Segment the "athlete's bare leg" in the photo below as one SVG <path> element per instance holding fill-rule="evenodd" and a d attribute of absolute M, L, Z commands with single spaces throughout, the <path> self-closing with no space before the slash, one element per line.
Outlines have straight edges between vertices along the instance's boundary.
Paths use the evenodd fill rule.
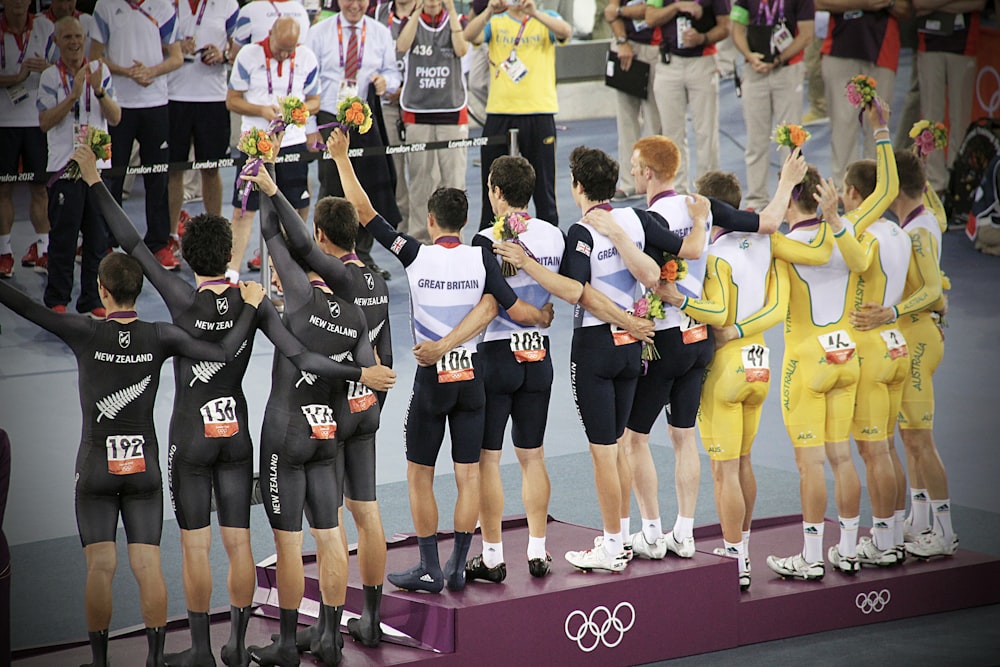
<path fill-rule="evenodd" d="M 146 544 L 128 544 L 129 561 L 132 571 L 139 587 L 140 606 L 143 619 L 147 628 L 161 628 L 166 625 L 167 607 L 167 592 L 162 571 L 159 546 Z"/>
<path fill-rule="evenodd" d="M 883 439 L 876 441 L 857 441 L 859 451 L 865 463 L 867 484 L 873 515 L 877 517 L 892 517 L 896 502 L 897 484 L 896 475 L 889 449 L 888 441 Z"/>
<path fill-rule="evenodd" d="M 918 470 L 920 479 L 924 486 L 913 488 L 926 488 L 930 498 L 935 500 L 949 498 L 948 482 L 944 466 L 937 450 L 931 429 L 901 429 L 902 438 L 908 454 L 912 461 L 911 476 L 916 484 L 917 475 L 912 472 Z"/>
<path fill-rule="evenodd" d="M 211 603 L 212 581 L 212 573 L 210 565 L 211 527 L 207 526 L 203 528 L 192 530 L 181 530 L 182 564 L 183 581 L 187 610 L 194 612 L 208 612 Z"/>
<path fill-rule="evenodd" d="M 480 472 L 478 464 L 463 464 L 455 463 L 454 467 L 458 492 L 454 514 L 454 526 L 456 531 L 470 534 L 474 532 L 480 509 Z"/>
<path fill-rule="evenodd" d="M 545 463 L 543 446 L 530 449 L 514 447 L 521 468 L 522 482 L 522 501 L 526 512 L 530 536 L 542 538 L 546 535 L 547 518 L 551 489 L 550 482 Z M 485 478 L 483 492 L 485 496 Z"/>
<path fill-rule="evenodd" d="M 825 452 L 823 447 L 817 446 L 795 448 L 795 457 L 800 476 L 800 491 L 803 521 L 809 523 L 823 523 L 827 502 L 827 490 L 824 471 L 825 463 Z"/>
<path fill-rule="evenodd" d="M 738 543 L 742 541 L 742 532 L 746 516 L 746 509 L 744 493 L 740 485 L 740 459 L 731 459 L 722 461 L 712 460 L 711 467 L 713 476 L 716 507 L 722 529 L 723 539 L 730 543 Z"/>
<path fill-rule="evenodd" d="M 694 428 L 677 428 L 670 426 L 669 430 L 675 453 L 675 482 L 679 515 L 685 517 L 694 517 L 700 481 L 700 472 L 701 468 L 697 442 Z"/>
<path fill-rule="evenodd" d="M 827 459 L 830 463 L 834 476 L 836 506 L 840 517 L 857 517 L 860 513 L 860 500 L 861 490 L 859 478 L 851 456 L 849 439 L 844 441 L 827 442 L 825 447 Z"/>
<path fill-rule="evenodd" d="M 112 612 L 112 583 L 117 565 L 117 554 L 115 541 L 94 543 L 85 547 L 84 551 L 87 567 L 87 576 L 85 588 L 85 611 L 88 631 L 95 632 L 109 628 Z"/>
<path fill-rule="evenodd" d="M 345 505 L 352 514 L 358 530 L 358 560 L 362 584 L 372 586 L 381 585 L 384 579 L 387 549 L 384 530 L 377 501 L 356 501 L 345 497 Z M 346 554 L 346 531 L 341 530 L 344 537 Z"/>
<path fill-rule="evenodd" d="M 621 491 L 618 470 L 618 444 L 602 445 L 590 443 L 590 449 L 594 470 L 595 483 L 604 532 L 611 534 L 619 534 L 621 529 L 620 515 L 621 511 Z"/>
<path fill-rule="evenodd" d="M 436 533 L 438 524 L 438 509 L 433 490 L 434 474 L 435 468 L 407 461 L 407 477 L 410 508 L 416 534 L 420 536 L 428 536 Z"/>
<path fill-rule="evenodd" d="M 483 541 L 496 544 L 502 541 L 501 527 L 504 504 L 504 494 L 500 471 L 501 451 L 482 449 L 480 453 L 479 469 L 480 477 L 480 495 L 479 516 Z M 531 518 L 529 513 L 529 523 Z"/>
<path fill-rule="evenodd" d="M 742 531 L 749 531 L 751 527 L 752 517 L 756 499 L 757 491 L 757 485 L 751 462 L 750 455 L 740 456 L 740 468 L 739 472 L 740 484 L 744 499 L 745 516 L 742 527 Z"/>
<path fill-rule="evenodd" d="M 302 531 L 286 531 L 275 529 L 273 530 L 277 555 L 276 569 L 278 590 L 279 607 L 283 609 L 298 609 L 304 592 L 304 576 L 302 554 L 303 535 Z"/>
<path fill-rule="evenodd" d="M 649 446 L 649 434 L 642 434 L 626 429 L 623 436 L 622 441 L 631 472 L 632 483 L 642 519 L 656 519 L 660 517 L 658 499 L 658 477 Z"/>
<path fill-rule="evenodd" d="M 220 530 L 221 538 L 229 560 L 228 581 L 227 581 L 231 604 L 236 607 L 243 608 L 247 607 L 252 603 L 256 582 L 255 565 L 251 549 L 250 532 L 248 528 L 239 528 L 222 526 Z"/>

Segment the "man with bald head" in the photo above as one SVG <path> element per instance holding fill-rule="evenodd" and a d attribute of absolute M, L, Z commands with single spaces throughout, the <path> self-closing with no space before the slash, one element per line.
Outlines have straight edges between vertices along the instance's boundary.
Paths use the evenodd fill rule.
<path fill-rule="evenodd" d="M 86 62 L 84 50 L 86 34 L 80 21 L 72 15 L 57 19 L 54 41 L 61 54 L 57 63 L 43 71 L 40 77 L 36 114 L 39 128 L 47 134 L 48 153 L 47 172 L 57 172 L 68 164 L 74 149 L 75 138 L 86 126 L 104 130 L 119 123 L 122 113 L 116 99 L 109 68 L 101 62 Z M 108 243 L 103 220 L 89 196 L 89 189 L 83 181 L 62 178 L 49 185 L 49 218 L 51 222 L 48 283 L 44 293 L 44 303 L 55 311 L 65 311 L 73 288 L 74 260 L 78 234 L 83 233 L 80 286 L 77 311 L 103 318 L 105 313 L 98 294 L 97 273 L 100 260 L 106 254 Z"/>
<path fill-rule="evenodd" d="M 303 99 L 311 115 L 316 114 L 320 105 L 320 91 L 317 59 L 312 50 L 299 44 L 301 33 L 300 25 L 294 17 L 278 16 L 264 41 L 249 44 L 241 48 L 234 61 L 226 101 L 228 109 L 242 116 L 241 133 L 255 127 L 265 130 L 273 119 L 280 115 L 279 101 L 288 95 Z M 259 207 L 258 191 L 250 191 L 244 211 L 242 189 L 246 183 L 237 176 L 233 198 L 233 254 L 229 269 L 238 273 L 249 239 L 254 216 Z M 308 213 L 310 198 L 308 187 L 308 163 L 302 160 L 276 163 L 276 181 L 279 189 L 305 220 Z M 279 155 L 285 156 L 301 154 L 306 151 L 306 132 L 301 128 L 289 125 L 283 136 Z"/>

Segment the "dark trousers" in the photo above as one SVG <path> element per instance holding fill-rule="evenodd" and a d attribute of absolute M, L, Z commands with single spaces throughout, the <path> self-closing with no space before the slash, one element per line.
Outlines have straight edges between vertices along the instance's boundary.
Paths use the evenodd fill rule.
<path fill-rule="evenodd" d="M 397 226 L 402 219 L 395 198 L 395 190 L 387 156 L 370 156 L 351 159 L 352 164 L 362 187 L 369 197 L 375 210 L 393 226 Z M 343 189 L 336 166 L 332 160 L 319 160 L 318 172 L 320 186 L 319 197 L 344 195 Z M 360 134 L 355 131 L 350 132 L 349 139 L 351 148 L 384 146 L 385 142 L 378 130 L 378 126 L 374 124 L 366 134 Z M 356 251 L 361 261 L 368 265 L 373 264 L 370 253 L 374 242 L 371 235 L 362 225 L 357 232 Z M 336 115 L 320 110 L 317 116 L 317 121 L 320 125 L 336 121 Z M 324 141 L 332 131 L 332 127 L 321 130 Z"/>
<path fill-rule="evenodd" d="M 139 141 L 141 165 L 166 164 L 169 158 L 168 140 L 169 134 L 169 122 L 168 105 L 148 108 L 122 108 L 122 116 L 119 125 L 110 128 L 112 143 L 112 167 L 127 167 L 134 141 Z M 161 172 L 144 174 L 146 229 L 144 241 L 148 248 L 154 253 L 167 245 L 170 229 L 168 198 L 168 175 L 165 169 Z M 107 177 L 106 184 L 115 199 L 120 205 L 125 176 Z"/>
<path fill-rule="evenodd" d="M 518 129 L 518 145 L 520 154 L 530 162 L 535 171 L 536 178 L 533 196 L 536 217 L 558 226 L 558 216 L 555 192 L 555 131 L 554 114 L 514 115 L 488 114 L 482 132 L 482 136 L 506 135 L 510 129 Z M 492 224 L 494 216 L 488 196 L 487 182 L 492 162 L 499 157 L 509 154 L 508 146 L 502 144 L 481 146 L 482 215 L 479 230 L 484 229 Z"/>
<path fill-rule="evenodd" d="M 97 287 L 98 265 L 108 249 L 108 241 L 104 219 L 90 194 L 90 187 L 82 180 L 59 179 L 48 190 L 48 213 L 50 222 L 48 279 L 43 299 L 46 306 L 65 305 L 70 302 L 73 286 L 77 240 L 81 232 L 83 236 L 81 263 L 81 290 L 77 302 L 77 311 L 87 313 L 101 305 Z"/>

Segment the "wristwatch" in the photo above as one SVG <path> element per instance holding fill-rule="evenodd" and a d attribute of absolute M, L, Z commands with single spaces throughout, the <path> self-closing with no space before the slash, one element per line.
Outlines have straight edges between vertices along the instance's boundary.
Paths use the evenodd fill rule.
<path fill-rule="evenodd" d="M 620 36 L 615 38 L 615 41 L 616 45 L 621 45 L 625 44 L 628 41 L 626 36 Z"/>

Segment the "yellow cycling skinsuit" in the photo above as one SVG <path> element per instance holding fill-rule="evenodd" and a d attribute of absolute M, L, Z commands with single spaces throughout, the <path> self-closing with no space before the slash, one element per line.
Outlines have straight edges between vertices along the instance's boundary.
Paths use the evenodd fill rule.
<path fill-rule="evenodd" d="M 788 262 L 819 265 L 829 260 L 833 247 L 822 238 L 812 247 L 788 239 L 781 234 L 767 235 L 752 233 L 730 232 L 716 239 L 709 248 L 702 300 L 686 298 L 681 310 L 694 320 L 714 326 L 735 326 L 740 337 L 728 342 L 717 351 L 706 373 L 698 419 L 702 442 L 712 460 L 729 460 L 748 455 L 759 425 L 762 404 L 768 393 L 770 376 L 769 355 L 763 332 L 782 320 L 787 310 L 788 294 Z"/>
<path fill-rule="evenodd" d="M 891 143 L 883 139 L 876 142 L 877 162 L 877 187 L 846 220 L 845 228 L 836 236 L 841 236 L 829 262 L 817 268 L 793 263 L 789 269 L 790 285 L 788 316 L 786 320 L 781 405 L 787 431 L 794 447 L 808 447 L 849 440 L 860 368 L 855 341 L 847 323 L 846 306 L 851 271 L 861 273 L 865 267 L 865 256 L 854 235 L 853 225 L 867 226 L 879 219 L 898 193 L 898 180 Z M 809 243 L 823 232 L 823 226 L 804 221 L 792 227 L 788 237 Z"/>

